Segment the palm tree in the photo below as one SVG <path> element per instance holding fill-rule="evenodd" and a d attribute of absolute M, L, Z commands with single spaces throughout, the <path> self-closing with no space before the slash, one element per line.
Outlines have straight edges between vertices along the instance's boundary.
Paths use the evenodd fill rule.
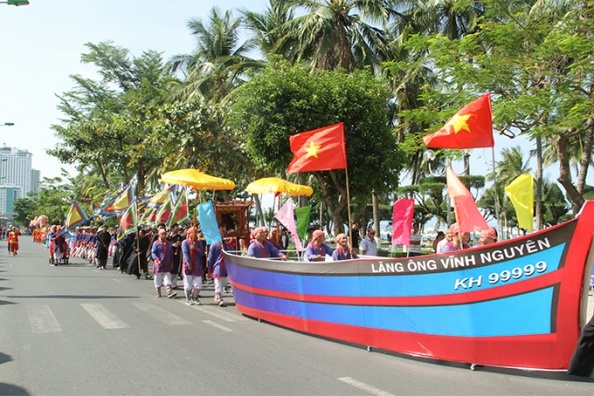
<path fill-rule="evenodd" d="M 283 36 L 276 44 L 276 51 L 282 48 L 290 49 L 288 53 L 289 59 L 296 62 L 307 61 L 314 67 L 327 70 L 342 68 L 348 71 L 367 66 L 377 68 L 381 60 L 386 59 L 387 52 L 387 42 L 384 31 L 376 26 L 385 27 L 389 16 L 393 11 L 386 5 L 390 2 L 383 0 L 288 0 L 289 11 L 293 11 L 299 16 L 289 21 L 281 27 Z"/>
<path fill-rule="evenodd" d="M 240 32 L 241 20 L 233 17 L 230 11 L 220 14 L 215 6 L 210 11 L 207 25 L 199 19 L 190 19 L 187 24 L 192 34 L 197 40 L 196 48 L 192 54 L 178 55 L 174 56 L 169 63 L 169 67 L 172 72 L 177 72 L 183 75 L 183 82 L 176 91 L 179 98 L 189 99 L 195 97 L 201 98 L 207 101 L 219 102 L 227 98 L 230 93 L 242 82 L 242 76 L 249 68 L 258 67 L 261 63 L 250 58 L 247 53 L 255 47 L 250 39 L 240 44 Z"/>
<path fill-rule="evenodd" d="M 256 47 L 261 51 L 263 56 L 268 57 L 272 55 L 280 55 L 287 59 L 291 58 L 291 47 L 285 39 L 285 45 L 280 45 L 281 39 L 289 33 L 285 30 L 289 21 L 293 19 L 294 15 L 287 4 L 286 0 L 270 0 L 270 5 L 263 13 L 259 13 L 245 10 L 240 10 L 244 17 L 243 19 L 245 27 L 255 35 L 253 41 Z"/>
<path fill-rule="evenodd" d="M 494 204 L 494 199 L 497 199 L 499 206 L 502 210 L 501 214 L 507 214 L 505 218 L 515 218 L 515 212 L 509 202 L 504 199 L 504 188 L 508 185 L 515 179 L 522 174 L 531 173 L 532 169 L 529 165 L 531 154 L 525 159 L 520 146 L 516 146 L 511 148 L 504 148 L 500 153 L 502 160 L 495 163 L 495 170 L 487 174 L 486 179 L 494 182 L 493 187 L 484 193 L 487 199 L 483 200 L 483 205 L 490 204 Z M 498 225 L 501 219 L 497 219 Z M 493 195 L 496 190 L 495 197 Z"/>

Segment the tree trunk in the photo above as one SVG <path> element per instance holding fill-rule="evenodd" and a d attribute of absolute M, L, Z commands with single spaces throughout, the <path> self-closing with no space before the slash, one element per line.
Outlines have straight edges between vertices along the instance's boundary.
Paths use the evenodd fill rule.
<path fill-rule="evenodd" d="M 536 181 L 535 212 L 536 222 L 535 230 L 542 230 L 542 206 L 543 186 L 542 182 L 543 172 L 542 143 L 542 136 L 536 136 L 536 162 L 537 164 Z"/>
<path fill-rule="evenodd" d="M 144 162 L 140 161 L 137 176 L 137 196 L 139 196 L 144 192 L 145 186 L 145 177 L 146 177 L 145 173 Z"/>
<path fill-rule="evenodd" d="M 340 193 L 339 198 L 337 203 L 333 201 L 330 195 L 325 181 L 319 172 L 314 173 L 316 178 L 317 178 L 323 200 L 328 210 L 332 214 L 333 224 L 333 235 L 344 232 L 343 214 L 346 209 L 346 205 L 348 204 L 347 199 L 345 186 L 341 185 L 338 180 L 334 171 L 330 171 L 330 175 L 332 182 L 332 186 Z"/>
<path fill-rule="evenodd" d="M 255 203 L 256 207 L 257 218 L 255 223 L 257 227 L 258 225 L 258 224 L 262 225 L 264 221 L 264 216 L 261 204 L 261 202 L 258 195 L 257 194 L 253 194 L 252 196 Z M 258 221 L 259 218 L 260 222 L 259 224 Z"/>
<path fill-rule="evenodd" d="M 375 238 L 379 246 L 379 242 L 381 239 L 380 234 L 379 203 L 375 193 L 372 193 L 372 200 L 373 216 L 373 220 L 374 228 L 376 232 L 376 236 Z"/>
<path fill-rule="evenodd" d="M 572 136 L 571 132 L 563 135 L 559 136 L 557 140 L 551 140 L 551 144 L 556 148 L 559 161 L 559 175 L 557 180 L 564 188 L 568 198 L 572 204 L 572 211 L 575 216 L 584 203 L 584 199 L 583 197 L 573 184 L 571 175 L 570 160 L 567 150 L 568 141 Z"/>
<path fill-rule="evenodd" d="M 592 150 L 594 138 L 594 119 L 590 117 L 587 121 L 583 141 L 583 151 L 581 159 L 580 157 L 578 180 L 577 178 L 576 188 L 579 193 L 583 194 L 587 176 L 588 170 L 591 163 L 592 157 Z"/>

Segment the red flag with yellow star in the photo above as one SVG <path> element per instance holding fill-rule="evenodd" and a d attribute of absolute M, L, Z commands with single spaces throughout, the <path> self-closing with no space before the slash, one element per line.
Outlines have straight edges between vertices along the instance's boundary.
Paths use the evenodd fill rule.
<path fill-rule="evenodd" d="M 310 131 L 297 134 L 290 137 L 290 146 L 294 156 L 287 169 L 288 173 L 323 171 L 337 169 L 345 169 L 347 165 L 345 144 L 344 137 L 344 126 L 343 122 L 329 126 Z"/>
<path fill-rule="evenodd" d="M 483 96 L 471 102 L 459 111 L 438 131 L 423 136 L 423 140 L 427 147 L 434 148 L 467 149 L 473 148 L 494 147 L 494 141 L 492 127 L 492 118 L 490 94 L 488 93 Z"/>

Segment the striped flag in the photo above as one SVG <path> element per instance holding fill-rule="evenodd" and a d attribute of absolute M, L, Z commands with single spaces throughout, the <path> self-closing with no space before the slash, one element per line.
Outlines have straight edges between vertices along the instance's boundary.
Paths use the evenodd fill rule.
<path fill-rule="evenodd" d="M 137 215 L 137 209 L 136 202 L 134 199 L 131 204 L 127 207 L 122 216 L 120 220 L 120 225 L 117 236 L 118 241 L 125 237 L 127 233 L 136 231 L 137 226 L 138 222 Z"/>

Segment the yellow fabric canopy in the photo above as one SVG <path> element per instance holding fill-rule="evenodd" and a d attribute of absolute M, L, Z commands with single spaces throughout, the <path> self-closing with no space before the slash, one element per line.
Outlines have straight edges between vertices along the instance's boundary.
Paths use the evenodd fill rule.
<path fill-rule="evenodd" d="M 281 193 L 292 196 L 311 196 L 313 193 L 313 189 L 308 186 L 296 184 L 277 177 L 271 177 L 269 178 L 264 178 L 251 182 L 245 189 L 245 191 L 254 194 L 276 193 L 275 194 Z"/>
<path fill-rule="evenodd" d="M 233 181 L 226 179 L 212 176 L 195 169 L 181 169 L 179 170 L 171 171 L 166 173 L 161 176 L 160 181 L 170 184 L 181 185 L 186 187 L 190 187 L 196 190 L 231 190 L 235 188 L 235 184 Z"/>

